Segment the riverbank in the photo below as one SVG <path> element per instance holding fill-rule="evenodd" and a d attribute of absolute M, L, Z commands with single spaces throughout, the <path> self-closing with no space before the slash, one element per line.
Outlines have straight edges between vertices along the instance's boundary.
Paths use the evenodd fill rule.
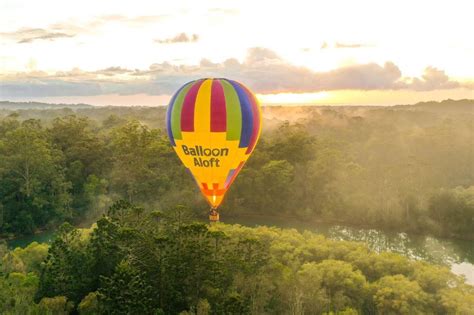
<path fill-rule="evenodd" d="M 301 221 L 294 218 L 290 218 L 257 216 L 227 217 L 223 223 L 237 224 L 253 227 L 260 225 L 275 226 L 281 228 L 292 228 L 302 232 L 306 230 L 314 233 L 321 234 L 330 239 L 344 241 L 362 242 L 372 250 L 379 252 L 388 251 L 400 254 L 411 259 L 427 261 L 431 263 L 449 266 L 452 272 L 465 277 L 467 283 L 474 285 L 474 247 L 471 241 L 441 238 L 428 235 L 411 234 L 403 232 L 390 231 L 386 231 L 370 228 L 363 228 L 345 225 L 331 224 L 324 222 L 315 223 L 314 221 Z"/>
<path fill-rule="evenodd" d="M 289 217 L 262 216 L 254 215 L 244 216 L 224 217 L 223 223 L 238 224 L 251 227 L 262 225 L 293 229 L 303 232 L 305 230 L 323 235 L 332 240 L 363 242 L 371 249 L 377 252 L 389 251 L 403 255 L 411 259 L 422 260 L 427 262 L 449 266 L 454 273 L 465 276 L 468 283 L 474 285 L 474 247 L 473 242 L 453 239 L 447 239 L 431 236 L 392 231 L 383 231 L 377 229 L 335 224 L 325 222 L 303 221 Z M 18 238 L 7 241 L 8 247 L 12 248 L 19 247 L 25 247 L 32 242 L 48 242 L 53 239 L 55 231 L 50 230 L 37 234 Z"/>
<path fill-rule="evenodd" d="M 389 233 L 405 233 L 412 236 L 423 237 L 430 237 L 447 240 L 466 242 L 474 242 L 474 238 L 466 237 L 459 237 L 459 235 L 446 235 L 433 233 L 426 230 L 405 230 L 394 227 L 385 227 L 381 228 L 373 224 L 365 224 L 352 222 L 348 222 L 344 220 L 309 218 L 304 218 L 287 215 L 269 215 L 254 213 L 240 213 L 237 215 L 221 216 L 221 222 L 222 218 L 230 220 L 235 220 L 240 218 L 249 219 L 258 219 L 256 220 L 272 218 L 279 220 L 288 220 L 292 222 L 313 225 L 335 225 L 344 226 L 361 229 L 371 229 L 380 230 Z"/>

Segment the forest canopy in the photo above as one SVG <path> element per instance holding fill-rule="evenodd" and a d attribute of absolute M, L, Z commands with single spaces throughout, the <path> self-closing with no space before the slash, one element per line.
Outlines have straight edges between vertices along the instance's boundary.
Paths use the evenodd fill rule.
<path fill-rule="evenodd" d="M 474 160 L 472 146 L 474 103 L 468 100 L 450 101 L 439 103 L 422 103 L 412 106 L 378 107 L 263 107 L 263 134 L 255 151 L 233 185 L 222 207 L 223 216 L 257 215 L 288 216 L 307 221 L 325 221 L 420 233 L 427 233 L 470 240 L 474 239 Z M 95 108 L 80 106 L 60 109 L 5 109 L 0 112 L 0 174 L 0 233 L 5 236 L 29 233 L 55 226 L 65 221 L 75 224 L 87 220 L 91 222 L 105 212 L 114 201 L 124 199 L 152 209 L 162 210 L 181 203 L 204 215 L 206 206 L 192 180 L 175 156 L 164 131 L 165 108 L 125 107 Z"/>
<path fill-rule="evenodd" d="M 177 206 L 164 212 L 150 211 L 120 200 L 90 229 L 77 229 L 66 223 L 60 227 L 51 245 L 32 243 L 27 248 L 4 252 L 1 267 L 4 276 L 0 278 L 0 313 L 5 314 L 67 314 L 73 312 L 83 314 L 345 314 L 468 314 L 474 305 L 474 287 L 465 284 L 463 279 L 451 273 L 448 268 L 410 260 L 397 254 L 385 252 L 378 254 L 359 243 L 329 240 L 320 235 L 293 230 L 264 227 L 252 228 L 235 225 L 218 224 L 210 226 L 193 220 L 193 211 L 183 206 Z"/>
<path fill-rule="evenodd" d="M 202 224 L 208 207 L 190 177 L 177 159 L 164 131 L 165 108 L 93 108 L 88 106 L 42 109 L 42 103 L 0 110 L 0 237 L 7 238 L 56 228 L 56 237 L 48 244 L 34 242 L 24 248 L 8 249 L 4 241 L 0 241 L 0 314 L 361 314 L 469 314 L 474 307 L 474 289 L 446 267 L 413 260 L 394 253 L 371 251 L 365 244 L 327 239 L 314 233 L 263 226 L 254 228 L 225 224 Z M 223 218 L 250 216 L 290 218 L 307 222 L 327 222 L 474 240 L 474 163 L 472 147 L 474 103 L 470 101 L 448 101 L 387 108 L 265 107 L 262 137 L 254 153 L 232 187 L 221 209 Z M 76 228 L 79 224 L 93 227 L 85 229 Z"/>

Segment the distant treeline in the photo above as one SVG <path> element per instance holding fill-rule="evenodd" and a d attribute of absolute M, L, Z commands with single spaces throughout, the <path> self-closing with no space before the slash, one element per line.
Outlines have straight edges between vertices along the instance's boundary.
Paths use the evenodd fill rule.
<path fill-rule="evenodd" d="M 19 110 L 42 109 L 50 109 L 69 108 L 73 109 L 86 108 L 93 108 L 94 106 L 86 104 L 53 104 L 38 102 L 18 102 L 4 101 L 0 101 L 0 109 L 7 110 Z"/>
<path fill-rule="evenodd" d="M 474 306 L 474 288 L 450 272 L 448 268 L 411 260 L 394 253 L 376 253 L 359 243 L 329 240 L 309 232 L 300 233 L 293 229 L 284 230 L 265 227 L 252 228 L 221 224 L 210 226 L 192 221 L 193 211 L 180 206 L 160 211 L 147 212 L 143 208 L 121 201 L 114 204 L 105 215 L 90 229 L 76 229 L 66 223 L 58 229 L 57 236 L 51 245 L 34 243 L 8 252 L 0 243 L 0 303 L 0 314 L 147 314 L 214 315 L 317 314 L 470 314 Z"/>
<path fill-rule="evenodd" d="M 321 220 L 440 235 L 465 239 L 474 239 L 474 104 L 471 100 L 381 108 L 359 107 L 324 108 L 320 107 L 264 107 L 264 130 L 258 146 L 232 187 L 222 207 L 223 218 L 245 214 L 257 214 L 277 216 L 291 216 L 305 220 Z M 114 200 L 123 199 L 142 205 L 146 208 L 162 210 L 181 203 L 204 215 L 207 207 L 192 179 L 185 171 L 169 144 L 164 127 L 165 108 L 110 108 L 3 111 L 4 116 L 0 121 L 0 230 L 2 234 L 30 233 L 65 221 L 74 222 L 97 218 Z"/>

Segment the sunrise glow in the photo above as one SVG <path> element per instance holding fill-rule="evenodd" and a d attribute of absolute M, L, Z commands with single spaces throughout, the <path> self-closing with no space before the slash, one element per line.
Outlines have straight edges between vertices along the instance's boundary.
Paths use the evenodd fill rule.
<path fill-rule="evenodd" d="M 0 14 L 0 100 L 46 100 L 56 102 L 68 100 L 99 104 L 140 104 L 150 106 L 166 104 L 175 90 L 185 82 L 202 77 L 227 77 L 241 81 L 250 87 L 264 104 L 371 104 L 388 105 L 399 102 L 416 102 L 420 100 L 472 97 L 474 65 L 472 61 L 474 43 L 466 30 L 471 29 L 470 0 L 456 0 L 451 2 L 403 1 L 384 2 L 367 0 L 318 2 L 299 0 L 289 2 L 241 1 L 234 3 L 211 0 L 196 2 L 135 1 L 131 2 L 89 0 L 78 2 L 51 0 L 37 2 L 7 0 L 2 2 Z"/>

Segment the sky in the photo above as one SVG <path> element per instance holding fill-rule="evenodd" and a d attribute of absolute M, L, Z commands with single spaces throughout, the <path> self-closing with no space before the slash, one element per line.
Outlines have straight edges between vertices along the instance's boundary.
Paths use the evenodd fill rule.
<path fill-rule="evenodd" d="M 16 0 L 0 0 L 0 100 L 63 103 L 86 103 L 96 105 L 166 105 L 175 91 L 188 81 L 203 77 L 224 77 L 240 81 L 256 93 L 262 104 L 375 105 L 407 104 L 432 100 L 474 98 L 474 42 L 472 38 L 472 0 L 428 1 L 368 1 L 313 1 L 303 0 L 281 1 L 256 0 L 248 1 L 205 0 L 195 1 L 125 1 L 91 0 L 71 1 L 49 0 L 36 1 Z"/>

